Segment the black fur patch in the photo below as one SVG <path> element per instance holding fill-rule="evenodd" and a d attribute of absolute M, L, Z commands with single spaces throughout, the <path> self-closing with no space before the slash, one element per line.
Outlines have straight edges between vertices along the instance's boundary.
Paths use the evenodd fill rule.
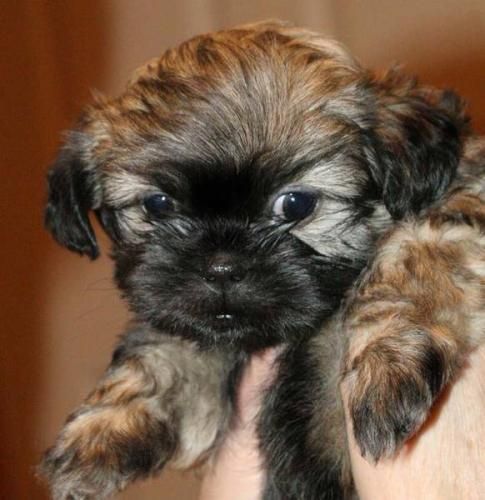
<path fill-rule="evenodd" d="M 268 390 L 264 403 L 258 429 L 268 471 L 263 500 L 343 500 L 345 496 L 340 467 L 337 462 L 322 458 L 309 443 L 311 421 L 314 414 L 314 399 L 320 392 L 320 387 L 325 384 L 324 375 L 308 351 L 309 347 L 307 341 L 291 347 L 280 356 L 280 366 L 275 384 Z M 320 437 L 325 441 L 325 436 Z"/>

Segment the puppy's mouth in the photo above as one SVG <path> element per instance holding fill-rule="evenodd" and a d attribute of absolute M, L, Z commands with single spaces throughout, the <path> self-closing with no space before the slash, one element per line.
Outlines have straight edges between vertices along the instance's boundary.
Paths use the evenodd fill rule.
<path fill-rule="evenodd" d="M 217 334 L 223 334 L 225 333 L 235 335 L 244 331 L 250 330 L 252 331 L 256 329 L 258 324 L 266 323 L 271 320 L 264 312 L 264 308 L 255 309 L 254 305 L 247 303 L 241 303 L 236 300 L 231 300 L 225 297 L 210 304 L 200 305 L 195 315 L 201 323 L 210 330 Z"/>
<path fill-rule="evenodd" d="M 215 333 L 233 332 L 241 329 L 241 322 L 236 315 L 223 312 L 224 313 L 217 314 L 207 320 L 206 321 L 207 326 Z"/>
<path fill-rule="evenodd" d="M 217 325 L 230 327 L 234 325 L 237 321 L 237 320 L 241 315 L 241 311 L 237 310 L 234 306 L 229 304 L 227 296 L 223 291 L 220 303 L 215 309 L 214 318 Z"/>
<path fill-rule="evenodd" d="M 233 314 L 229 313 L 223 312 L 224 313 L 216 314 L 215 319 L 220 322 L 226 322 L 231 323 L 235 318 Z"/>
<path fill-rule="evenodd" d="M 231 308 L 224 299 L 222 303 L 208 310 L 203 316 L 204 316 L 203 320 L 210 324 L 211 327 L 216 330 L 222 329 L 235 328 L 242 325 L 240 324 L 244 322 L 244 313 L 233 306 Z"/>
<path fill-rule="evenodd" d="M 236 328 L 241 326 L 245 323 L 247 323 L 247 314 L 244 314 L 244 310 L 238 305 L 238 301 L 233 298 L 226 290 L 223 290 L 218 297 L 213 303 L 209 304 L 206 303 L 199 312 L 202 320 L 206 322 L 209 326 L 215 330 Z"/>

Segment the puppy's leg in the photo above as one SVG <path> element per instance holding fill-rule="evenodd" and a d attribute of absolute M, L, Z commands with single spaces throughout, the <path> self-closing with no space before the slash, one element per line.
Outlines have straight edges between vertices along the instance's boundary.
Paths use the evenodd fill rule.
<path fill-rule="evenodd" d="M 327 327 L 324 332 L 316 338 L 308 340 L 295 347 L 290 347 L 280 355 L 278 375 L 266 395 L 258 427 L 262 449 L 266 460 L 267 476 L 263 498 L 269 500 L 341 500 L 351 498 L 352 484 L 346 452 L 346 438 L 343 413 L 338 393 L 338 381 L 341 341 L 333 336 L 342 331 Z"/>
<path fill-rule="evenodd" d="M 179 467 L 188 467 L 201 458 L 210 450 L 226 423 L 230 409 L 223 392 L 229 364 L 221 357 L 213 353 L 201 352 L 191 343 L 140 330 L 129 333 L 120 344 L 106 373 L 82 405 L 68 419 L 55 444 L 46 454 L 41 469 L 49 481 L 55 499 L 98 499 L 107 497 L 134 480 L 159 471 L 168 461 Z"/>
<path fill-rule="evenodd" d="M 483 340 L 485 333 L 485 296 L 483 292 L 485 283 L 485 203 L 474 190 L 455 192 L 442 207 L 434 211 L 423 221 L 406 223 L 394 230 L 380 248 L 372 267 L 357 292 L 347 313 L 345 328 L 350 337 L 348 354 L 345 363 L 344 383 L 349 395 L 349 410 L 356 440 L 362 452 L 376 461 L 397 451 L 420 427 L 426 419 L 431 407 L 443 388 L 455 375 L 469 352 Z"/>

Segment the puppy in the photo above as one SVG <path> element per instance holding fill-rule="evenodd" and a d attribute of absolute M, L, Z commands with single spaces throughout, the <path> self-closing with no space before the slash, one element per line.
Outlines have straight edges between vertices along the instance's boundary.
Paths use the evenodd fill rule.
<path fill-rule="evenodd" d="M 375 458 L 394 451 L 419 425 L 437 392 L 452 377 L 465 344 L 441 361 L 439 382 L 416 361 L 405 366 L 421 392 L 416 404 L 409 396 L 400 403 L 411 412 L 407 433 L 401 429 L 396 407 L 370 406 L 369 380 L 376 380 L 381 391 L 397 399 L 399 389 L 389 387 L 377 361 L 389 355 L 379 344 L 388 331 L 366 330 L 366 321 L 380 323 L 386 308 L 366 301 L 366 290 L 373 287 L 391 247 L 396 267 L 402 259 L 392 235 L 384 242 L 370 275 L 357 290 L 350 318 L 338 312 L 343 299 L 373 255 L 379 237 L 398 221 L 415 217 L 442 198 L 456 174 L 468 128 L 461 100 L 450 92 L 429 89 L 393 70 L 380 78 L 363 69 L 341 46 L 316 34 L 280 23 L 262 23 L 196 37 L 140 68 L 119 98 L 100 100 L 86 110 L 70 134 L 50 172 L 46 225 L 60 245 L 95 259 L 99 250 L 88 215 L 92 210 L 111 239 L 116 281 L 133 314 L 134 322 L 117 347 L 107 371 L 81 406 L 69 417 L 54 446 L 47 453 L 42 466 L 56 499 L 105 498 L 135 480 L 160 471 L 167 464 L 184 469 L 205 460 L 216 449 L 230 422 L 239 375 L 251 353 L 270 346 L 280 346 L 279 372 L 263 404 L 258 429 L 267 468 L 266 499 L 331 499 L 352 494 L 337 386 L 346 339 L 351 343 L 343 375 L 352 382 L 352 414 L 361 449 Z M 431 319 L 416 314 L 406 341 L 439 359 Z M 397 284 L 397 274 L 382 276 L 384 291 L 387 278 Z M 335 317 L 352 326 L 338 329 Z M 371 353 L 375 341 L 378 356 Z"/>

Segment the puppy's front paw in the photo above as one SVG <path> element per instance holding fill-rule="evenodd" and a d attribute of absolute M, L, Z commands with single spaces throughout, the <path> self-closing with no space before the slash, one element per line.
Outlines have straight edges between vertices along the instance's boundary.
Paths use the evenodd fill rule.
<path fill-rule="evenodd" d="M 71 416 L 53 447 L 47 452 L 41 465 L 41 474 L 49 481 L 55 500 L 103 499 L 110 496 L 138 477 L 142 477 L 160 468 L 171 454 L 175 443 L 167 428 L 158 420 L 152 418 L 145 402 L 133 402 L 125 406 L 83 407 Z"/>
<path fill-rule="evenodd" d="M 449 379 L 456 365 L 456 361 L 446 344 L 440 345 L 430 334 L 417 330 L 390 336 L 383 336 L 369 344 L 347 365 L 349 369 L 345 375 L 344 384 L 348 384 L 347 389 L 349 396 L 349 411 L 353 427 L 354 436 L 363 456 L 369 456 L 377 462 L 381 457 L 390 456 L 399 450 L 405 442 L 417 432 L 426 419 L 437 396 Z"/>

